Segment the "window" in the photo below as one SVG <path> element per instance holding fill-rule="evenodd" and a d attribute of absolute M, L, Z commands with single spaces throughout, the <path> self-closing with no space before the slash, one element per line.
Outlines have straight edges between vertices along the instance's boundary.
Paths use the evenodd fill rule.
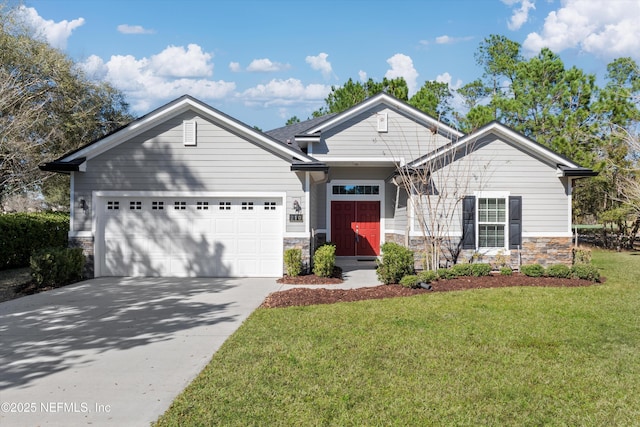
<path fill-rule="evenodd" d="M 379 195 L 379 185 L 334 185 L 332 188 L 332 193 L 335 195 Z"/>
<path fill-rule="evenodd" d="M 153 201 L 152 204 L 152 210 L 163 210 L 164 208 L 164 202 L 162 201 Z"/>
<path fill-rule="evenodd" d="M 276 202 L 264 202 L 264 210 L 276 210 Z"/>
<path fill-rule="evenodd" d="M 119 210 L 119 201 L 108 201 L 107 204 L 107 209 L 110 210 Z"/>
<path fill-rule="evenodd" d="M 242 202 L 242 210 L 253 210 L 253 202 Z"/>
<path fill-rule="evenodd" d="M 208 204 L 208 202 L 202 202 L 198 201 L 196 205 L 197 206 L 196 209 L 199 210 L 207 210 L 209 209 Z"/>
<path fill-rule="evenodd" d="M 182 201 L 175 201 L 174 204 L 174 209 L 177 210 L 185 210 L 186 208 L 186 202 Z"/>
<path fill-rule="evenodd" d="M 130 210 L 141 210 L 142 208 L 142 202 L 140 201 L 130 201 Z"/>
<path fill-rule="evenodd" d="M 231 202 L 219 202 L 219 210 L 230 210 L 231 208 Z"/>
<path fill-rule="evenodd" d="M 506 199 L 502 198 L 478 198 L 478 248 L 501 248 L 505 246 L 506 205 Z"/>
<path fill-rule="evenodd" d="M 494 197 L 482 197 L 468 196 L 463 199 L 462 232 L 462 249 L 498 248 L 520 249 L 522 245 L 522 196 Z"/>

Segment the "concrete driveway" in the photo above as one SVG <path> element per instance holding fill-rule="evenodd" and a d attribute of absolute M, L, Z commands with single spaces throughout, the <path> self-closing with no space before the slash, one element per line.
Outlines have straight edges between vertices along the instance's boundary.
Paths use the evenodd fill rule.
<path fill-rule="evenodd" d="M 49 425 L 72 426 L 83 425 L 144 426 L 156 420 L 202 369 L 225 340 L 270 293 L 280 288 L 274 279 L 190 279 L 134 278 L 98 278 L 63 288 L 6 302 L 0 304 L 0 423 L 3 427 Z"/>

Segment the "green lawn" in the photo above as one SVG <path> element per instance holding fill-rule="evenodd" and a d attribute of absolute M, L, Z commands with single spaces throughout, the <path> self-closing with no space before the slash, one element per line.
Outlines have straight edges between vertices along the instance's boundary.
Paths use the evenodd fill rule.
<path fill-rule="evenodd" d="M 175 401 L 157 425 L 296 425 L 403 425 L 567 425 L 571 426 L 640 425 L 640 254 L 594 251 L 594 262 L 608 279 L 605 284 L 584 288 L 517 288 L 428 294 L 415 297 L 297 308 L 257 310 L 223 346 L 203 372 Z"/>

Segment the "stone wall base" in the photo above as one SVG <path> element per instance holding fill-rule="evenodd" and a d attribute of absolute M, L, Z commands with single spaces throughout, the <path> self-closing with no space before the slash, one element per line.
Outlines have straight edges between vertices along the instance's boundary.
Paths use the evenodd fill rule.
<path fill-rule="evenodd" d="M 285 237 L 283 243 L 283 252 L 288 249 L 297 248 L 302 250 L 302 255 L 303 273 L 310 271 L 311 267 L 311 238 L 293 238 Z M 286 269 L 283 263 L 283 275 Z"/>
<path fill-rule="evenodd" d="M 517 271 L 522 264 L 540 264 L 546 267 L 555 264 L 563 264 L 571 267 L 573 258 L 572 249 L 572 237 L 525 237 L 521 250 L 487 251 L 481 251 L 461 249 L 456 251 L 457 241 L 445 246 L 453 249 L 445 250 L 441 253 L 440 261 L 441 267 L 449 267 L 454 264 L 474 262 L 489 263 L 496 269 L 502 266 L 509 266 Z M 409 240 L 409 247 L 415 254 L 415 268 L 423 269 L 426 256 L 424 252 L 424 238 L 417 236 L 412 236 Z M 385 241 L 397 243 L 404 246 L 404 235 L 387 233 L 385 237 Z"/>
<path fill-rule="evenodd" d="M 83 253 L 85 257 L 85 265 L 83 271 L 83 278 L 91 278 L 95 277 L 95 273 L 94 264 L 95 260 L 94 253 L 94 237 L 70 237 L 68 243 L 71 248 L 79 247 L 83 249 Z"/>

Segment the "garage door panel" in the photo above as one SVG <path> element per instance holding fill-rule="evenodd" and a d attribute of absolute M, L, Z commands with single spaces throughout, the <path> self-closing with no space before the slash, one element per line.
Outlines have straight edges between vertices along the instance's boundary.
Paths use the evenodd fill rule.
<path fill-rule="evenodd" d="M 138 198 L 132 202 L 128 197 L 111 201 L 112 210 L 108 210 L 107 200 L 103 205 L 103 244 L 102 275 L 202 277 L 265 276 L 280 276 L 282 272 L 282 259 L 283 215 L 281 202 L 267 199 L 267 209 L 262 199 L 196 199 L 182 198 L 176 208 L 174 199 L 164 198 Z"/>

